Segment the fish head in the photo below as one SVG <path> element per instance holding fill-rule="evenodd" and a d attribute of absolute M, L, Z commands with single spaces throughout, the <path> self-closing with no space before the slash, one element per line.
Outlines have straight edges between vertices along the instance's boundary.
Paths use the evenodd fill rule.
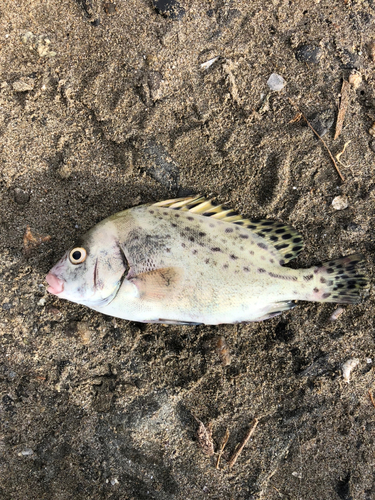
<path fill-rule="evenodd" d="M 111 223 L 100 223 L 76 242 L 74 246 L 69 250 L 63 256 L 47 274 L 46 279 L 49 285 L 47 291 L 59 297 L 94 308 L 99 308 L 108 304 L 113 300 L 129 270 L 127 260 L 117 238 L 117 232 Z"/>

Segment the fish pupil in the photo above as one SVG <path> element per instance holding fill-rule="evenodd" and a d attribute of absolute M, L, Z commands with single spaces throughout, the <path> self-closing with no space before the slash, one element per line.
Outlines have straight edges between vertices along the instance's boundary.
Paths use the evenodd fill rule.
<path fill-rule="evenodd" d="M 72 255 L 73 259 L 75 260 L 79 260 L 81 257 L 81 252 L 79 251 L 74 251 Z"/>

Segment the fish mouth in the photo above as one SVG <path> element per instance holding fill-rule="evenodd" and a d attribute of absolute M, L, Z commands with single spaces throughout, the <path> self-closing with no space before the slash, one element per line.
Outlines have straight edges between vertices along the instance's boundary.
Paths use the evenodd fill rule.
<path fill-rule="evenodd" d="M 48 292 L 52 294 L 57 295 L 63 292 L 64 290 L 64 282 L 63 280 L 58 278 L 53 274 L 51 273 L 52 272 L 48 273 L 45 279 L 50 286 L 47 289 Z"/>

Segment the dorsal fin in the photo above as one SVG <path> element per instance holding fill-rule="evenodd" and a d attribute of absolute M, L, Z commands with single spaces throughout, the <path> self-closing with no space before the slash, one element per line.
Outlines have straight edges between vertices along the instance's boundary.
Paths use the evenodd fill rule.
<path fill-rule="evenodd" d="M 280 253 L 285 263 L 295 258 L 303 250 L 303 237 L 292 227 L 279 222 L 266 219 L 246 219 L 233 210 L 226 209 L 221 205 L 217 205 L 211 200 L 207 200 L 201 196 L 196 196 L 167 200 L 153 204 L 153 206 L 161 207 L 165 207 L 177 210 L 186 211 L 232 223 L 239 225 L 252 231 L 262 237 Z"/>

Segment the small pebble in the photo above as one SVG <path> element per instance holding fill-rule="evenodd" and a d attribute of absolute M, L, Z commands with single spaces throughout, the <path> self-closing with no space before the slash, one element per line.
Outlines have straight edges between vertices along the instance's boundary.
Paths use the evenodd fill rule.
<path fill-rule="evenodd" d="M 40 299 L 37 303 L 38 306 L 44 306 L 46 302 L 46 297 L 45 299 L 44 297 Z"/>
<path fill-rule="evenodd" d="M 158 13 L 171 19 L 181 19 L 185 15 L 185 11 L 177 0 L 153 0 L 153 5 Z"/>
<path fill-rule="evenodd" d="M 286 83 L 282 76 L 279 75 L 273 72 L 267 81 L 267 84 L 271 91 L 279 91 L 283 89 L 286 84 Z"/>
<path fill-rule="evenodd" d="M 350 376 L 353 369 L 359 364 L 360 360 L 356 358 L 354 358 L 345 362 L 342 366 L 342 372 L 344 380 L 348 383 L 350 382 Z"/>
<path fill-rule="evenodd" d="M 26 92 L 34 89 L 34 80 L 31 78 L 21 78 L 21 79 L 13 83 L 12 87 L 15 92 Z"/>
<path fill-rule="evenodd" d="M 335 197 L 332 202 L 332 207 L 336 210 L 343 210 L 347 208 L 348 206 L 348 199 L 346 195 L 341 195 Z"/>
<path fill-rule="evenodd" d="M 374 152 L 375 152 L 375 140 L 372 140 L 369 144 L 370 149 Z"/>
<path fill-rule="evenodd" d="M 317 64 L 319 63 L 322 56 L 322 51 L 320 47 L 318 47 L 311 45 L 302 45 L 297 48 L 297 50 L 295 56 L 298 61 L 303 62 L 310 64 Z"/>
<path fill-rule="evenodd" d="M 362 76 L 356 71 L 352 71 L 350 75 L 349 76 L 349 82 L 355 91 L 356 90 L 358 89 L 362 82 Z"/>
<path fill-rule="evenodd" d="M 334 112 L 330 109 L 326 109 L 312 115 L 309 119 L 311 125 L 318 134 L 322 137 L 331 129 L 334 123 L 335 119 Z"/>
<path fill-rule="evenodd" d="M 375 122 L 374 122 L 369 130 L 369 134 L 373 136 L 375 136 Z"/>
<path fill-rule="evenodd" d="M 23 205 L 29 202 L 30 198 L 30 196 L 28 192 L 23 190 L 19 188 L 15 188 L 14 191 L 14 200 L 17 204 L 22 205 Z"/>

